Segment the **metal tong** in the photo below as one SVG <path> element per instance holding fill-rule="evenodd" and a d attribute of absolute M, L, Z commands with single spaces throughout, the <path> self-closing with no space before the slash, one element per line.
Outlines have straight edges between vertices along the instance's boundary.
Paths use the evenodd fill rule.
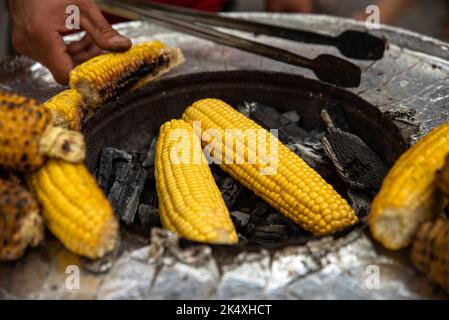
<path fill-rule="evenodd" d="M 268 35 L 297 41 L 336 46 L 344 55 L 358 59 L 381 59 L 385 49 L 385 42 L 381 39 L 359 31 L 346 31 L 335 37 L 245 20 L 231 18 L 189 9 L 137 0 L 97 0 L 98 5 L 105 11 L 128 19 L 155 22 L 167 27 L 221 44 L 239 49 L 285 63 L 312 70 L 319 80 L 343 87 L 356 87 L 360 85 L 361 69 L 351 62 L 329 54 L 321 54 L 313 60 L 293 53 L 289 51 L 242 38 L 215 29 L 210 27 L 220 27 Z"/>

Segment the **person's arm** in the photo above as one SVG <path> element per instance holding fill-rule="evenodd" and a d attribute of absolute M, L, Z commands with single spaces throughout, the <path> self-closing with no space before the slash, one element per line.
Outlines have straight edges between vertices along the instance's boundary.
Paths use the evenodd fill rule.
<path fill-rule="evenodd" d="M 102 50 L 115 51 L 127 50 L 131 45 L 131 41 L 121 35 L 110 26 L 93 0 L 8 0 L 12 26 L 12 43 L 17 52 L 28 56 L 44 64 L 50 71 L 57 82 L 65 85 L 68 81 L 68 73 L 78 64 L 102 52 Z M 80 10 L 80 27 L 86 31 L 86 36 L 81 40 L 67 45 L 63 39 L 63 34 L 67 32 L 66 23 L 67 15 L 66 8 L 71 5 L 77 5 Z"/>

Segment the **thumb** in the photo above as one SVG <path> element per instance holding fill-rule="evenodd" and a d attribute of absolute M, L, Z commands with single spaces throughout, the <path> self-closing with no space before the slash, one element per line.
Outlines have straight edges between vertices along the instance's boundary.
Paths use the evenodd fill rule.
<path fill-rule="evenodd" d="M 81 25 L 97 46 L 104 50 L 111 51 L 124 51 L 130 48 L 132 44 L 129 39 L 121 35 L 115 30 L 114 30 L 106 20 L 99 9 L 95 5 L 91 5 L 93 6 L 86 9 L 85 8 L 86 16 L 82 17 L 81 21 Z"/>

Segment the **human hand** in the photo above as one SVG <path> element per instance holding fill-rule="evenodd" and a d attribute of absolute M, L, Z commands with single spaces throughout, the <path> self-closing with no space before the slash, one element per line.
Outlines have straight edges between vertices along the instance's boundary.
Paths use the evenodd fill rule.
<path fill-rule="evenodd" d="M 12 43 L 17 52 L 28 56 L 40 62 L 48 68 L 57 82 L 65 85 L 68 81 L 68 73 L 77 65 L 99 54 L 104 50 L 113 51 L 121 51 L 129 49 L 131 45 L 131 41 L 121 35 L 110 26 L 93 0 L 8 0 L 12 24 Z M 69 31 L 66 26 L 66 8 L 71 5 L 77 5 L 80 10 L 80 27 L 86 31 L 86 35 L 82 40 L 66 44 L 63 39 L 63 34 Z"/>
<path fill-rule="evenodd" d="M 267 5 L 269 11 L 280 12 L 296 12 L 311 13 L 313 10 L 313 0 L 268 0 Z"/>

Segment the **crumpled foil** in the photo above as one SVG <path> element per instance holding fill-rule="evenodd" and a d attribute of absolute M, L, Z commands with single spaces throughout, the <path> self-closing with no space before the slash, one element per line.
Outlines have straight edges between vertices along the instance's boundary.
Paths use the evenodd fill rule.
<path fill-rule="evenodd" d="M 443 299 L 449 297 L 411 268 L 408 251 L 389 252 L 374 243 L 366 230 L 358 229 L 338 239 L 328 237 L 299 246 L 288 247 L 274 252 L 265 250 L 237 253 L 218 253 L 209 246 L 180 246 L 178 237 L 166 231 L 154 229 L 150 240 L 122 230 L 121 246 L 108 257 L 96 262 L 87 261 L 70 253 L 51 235 L 39 248 L 29 250 L 24 258 L 17 262 L 0 265 L 0 298 L 7 299 L 23 298 L 32 299 L 419 299 Z M 385 37 L 389 43 L 384 59 L 377 61 L 353 61 L 363 69 L 361 87 L 350 90 L 376 106 L 397 122 L 406 138 L 413 142 L 439 124 L 448 121 L 449 89 L 449 45 L 440 41 L 403 30 L 383 26 L 378 30 L 369 30 L 374 34 Z M 315 79 L 310 71 L 297 68 L 152 25 L 139 22 L 129 22 L 115 26 L 119 31 L 136 42 L 152 39 L 158 39 L 170 45 L 182 47 L 187 59 L 186 64 L 165 77 L 196 72 L 243 69 L 267 70 L 296 73 Z M 17 92 L 44 101 L 63 88 L 55 83 L 47 70 L 39 64 L 26 58 L 20 57 L 0 62 L 0 89 Z M 364 29 L 364 25 L 351 20 L 326 16 L 274 14 L 231 14 L 238 17 L 311 30 L 335 35 L 346 29 Z M 340 55 L 334 47 L 308 45 L 262 36 L 252 36 L 233 31 L 232 33 L 269 43 L 312 58 L 323 53 Z M 70 35 L 67 40 L 77 39 L 80 35 Z"/>

